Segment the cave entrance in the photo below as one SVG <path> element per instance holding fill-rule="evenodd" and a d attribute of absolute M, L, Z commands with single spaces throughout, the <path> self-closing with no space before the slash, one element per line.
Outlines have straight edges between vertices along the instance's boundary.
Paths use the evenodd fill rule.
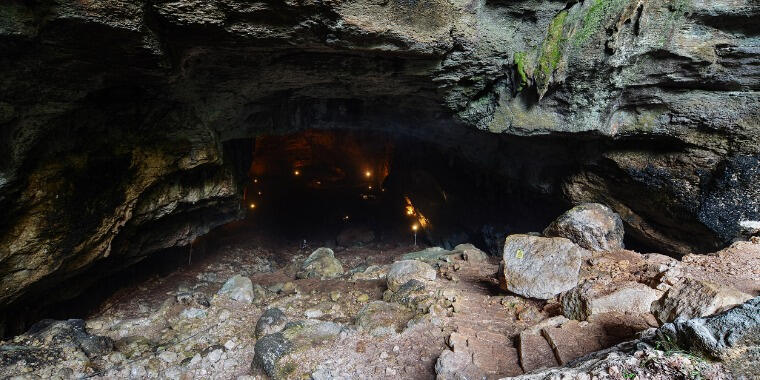
<path fill-rule="evenodd" d="M 377 241 L 400 243 L 411 241 L 416 231 L 419 245 L 436 245 L 448 249 L 460 243 L 473 243 L 496 255 L 506 233 L 539 231 L 568 206 L 562 199 L 530 191 L 516 191 L 520 185 L 493 174 L 487 164 L 489 160 L 474 162 L 462 157 L 456 147 L 432 143 L 411 135 L 369 130 L 309 130 L 292 134 L 254 137 L 251 162 L 243 188 L 241 208 L 246 210 L 245 220 L 234 224 L 240 229 L 264 229 L 282 238 L 312 245 L 342 246 L 361 245 Z"/>

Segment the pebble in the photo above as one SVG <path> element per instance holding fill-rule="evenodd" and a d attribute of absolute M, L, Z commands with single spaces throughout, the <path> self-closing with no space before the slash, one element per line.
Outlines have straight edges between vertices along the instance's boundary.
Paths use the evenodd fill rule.
<path fill-rule="evenodd" d="M 221 310 L 218 317 L 220 321 L 225 321 L 230 317 L 231 313 L 229 310 L 225 309 L 224 309 L 222 310 Z"/>
<path fill-rule="evenodd" d="M 398 353 L 400 351 L 400 347 L 397 345 L 396 344 L 393 348 L 393 352 L 396 353 Z"/>
<path fill-rule="evenodd" d="M 161 360 L 167 363 L 172 363 L 176 361 L 178 356 L 177 354 L 171 351 L 162 351 L 158 356 Z"/>
<path fill-rule="evenodd" d="M 363 293 L 361 293 L 361 294 L 357 296 L 356 300 L 361 303 L 367 302 L 369 300 L 369 296 L 367 294 Z"/>
<path fill-rule="evenodd" d="M 216 362 L 221 358 L 222 354 L 222 350 L 220 349 L 216 349 L 212 351 L 211 351 L 208 356 L 208 360 L 214 363 Z"/>
<path fill-rule="evenodd" d="M 181 313 L 181 317 L 184 318 L 205 318 L 207 314 L 205 310 L 197 308 L 190 308 L 183 310 Z"/>
<path fill-rule="evenodd" d="M 385 370 L 385 374 L 390 376 L 395 375 L 396 375 L 396 371 L 393 369 L 389 367 L 388 366 Z"/>
<path fill-rule="evenodd" d="M 312 319 L 321 317 L 323 314 L 324 313 L 320 310 L 318 309 L 307 309 L 304 314 L 307 318 Z"/>
<path fill-rule="evenodd" d="M 189 363 L 191 366 L 194 365 L 198 364 L 202 359 L 201 355 L 198 353 L 196 353 L 192 358 Z"/>
<path fill-rule="evenodd" d="M 384 360 L 388 358 L 389 356 L 390 355 L 386 352 L 384 351 L 379 355 L 380 359 Z"/>
<path fill-rule="evenodd" d="M 235 348 L 236 347 L 236 343 L 232 340 L 228 340 L 224 345 L 224 346 L 227 350 L 231 350 Z"/>

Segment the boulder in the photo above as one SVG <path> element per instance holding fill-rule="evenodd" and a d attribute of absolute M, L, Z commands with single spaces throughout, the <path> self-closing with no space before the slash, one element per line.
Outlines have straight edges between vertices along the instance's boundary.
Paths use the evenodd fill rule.
<path fill-rule="evenodd" d="M 366 244 L 375 240 L 375 235 L 373 231 L 365 227 L 349 227 L 342 230 L 338 235 L 335 242 L 340 246 L 347 247 Z"/>
<path fill-rule="evenodd" d="M 292 351 L 293 344 L 284 336 L 282 332 L 267 335 L 257 340 L 254 347 L 254 358 L 251 367 L 263 369 L 266 374 L 273 378 L 276 378 L 277 372 L 277 364 L 281 357 Z"/>
<path fill-rule="evenodd" d="M 461 252 L 463 259 L 468 261 L 475 262 L 480 262 L 487 261 L 488 255 L 484 252 L 471 244 L 459 244 L 454 248 L 454 252 Z"/>
<path fill-rule="evenodd" d="M 590 315 L 611 312 L 615 312 L 635 314 L 645 314 L 650 313 L 651 304 L 662 296 L 662 292 L 640 283 L 631 281 L 612 283 L 596 281 L 586 281 L 573 289 L 562 294 L 560 299 L 563 315 L 568 318 L 578 320 L 586 320 Z"/>
<path fill-rule="evenodd" d="M 386 277 L 388 288 L 392 291 L 396 291 L 406 282 L 413 279 L 420 281 L 432 281 L 436 279 L 436 270 L 429 265 L 423 262 L 415 260 L 402 260 L 393 263 L 390 268 Z"/>
<path fill-rule="evenodd" d="M 235 275 L 226 281 L 217 294 L 226 296 L 234 300 L 246 303 L 252 303 L 254 298 L 253 287 L 252 281 L 247 277 L 240 275 Z"/>
<path fill-rule="evenodd" d="M 312 252 L 302 264 L 300 269 L 296 275 L 299 278 L 316 278 L 325 279 L 338 277 L 344 273 L 343 267 L 340 261 L 334 257 L 334 252 L 329 248 L 322 247 Z"/>
<path fill-rule="evenodd" d="M 543 234 L 548 237 L 563 237 L 569 239 L 583 248 L 594 251 L 609 251 L 623 248 L 624 227 L 620 216 L 604 205 L 596 203 L 584 203 L 569 210 L 560 216 L 545 229 Z"/>
<path fill-rule="evenodd" d="M 410 310 L 403 306 L 396 303 L 392 303 L 381 301 L 374 301 L 367 304 L 358 312 L 356 320 L 356 325 L 359 330 L 367 332 L 374 336 L 381 336 L 396 333 L 402 331 L 414 314 Z"/>
<path fill-rule="evenodd" d="M 265 335 L 273 334 L 282 330 L 287 322 L 285 314 L 279 308 L 271 308 L 264 311 L 258 320 L 255 327 L 255 336 L 259 338 Z"/>
<path fill-rule="evenodd" d="M 679 318 L 689 319 L 711 315 L 723 311 L 749 300 L 752 296 L 727 286 L 723 286 L 706 281 L 690 279 L 685 279 L 671 287 L 659 301 L 652 304 L 652 312 L 661 323 L 671 322 Z"/>
<path fill-rule="evenodd" d="M 724 360 L 736 356 L 734 354 L 740 351 L 748 351 L 760 352 L 760 297 L 755 297 L 747 302 L 723 312 L 712 316 L 677 321 L 663 325 L 657 332 L 658 341 L 703 353 L 711 357 Z"/>
<path fill-rule="evenodd" d="M 402 256 L 402 260 L 417 260 L 433 264 L 440 260 L 446 261 L 450 261 L 449 256 L 457 255 L 459 253 L 455 252 L 446 250 L 440 247 L 430 247 L 421 251 L 417 251 L 408 253 Z"/>
<path fill-rule="evenodd" d="M 502 267 L 503 272 L 501 281 L 507 290 L 523 296 L 542 299 L 549 299 L 576 286 L 578 281 L 580 267 L 582 259 L 590 254 L 587 251 L 565 238 L 548 238 L 525 235 L 511 235 L 506 238 L 503 254 Z"/>
<path fill-rule="evenodd" d="M 335 340 L 342 330 L 342 326 L 333 322 L 301 321 L 288 323 L 282 331 L 267 335 L 259 339 L 254 346 L 254 358 L 250 368 L 260 368 L 270 377 L 276 379 L 292 377 L 291 371 L 293 367 L 284 363 L 282 359 L 290 353 L 300 352 L 316 346 Z"/>

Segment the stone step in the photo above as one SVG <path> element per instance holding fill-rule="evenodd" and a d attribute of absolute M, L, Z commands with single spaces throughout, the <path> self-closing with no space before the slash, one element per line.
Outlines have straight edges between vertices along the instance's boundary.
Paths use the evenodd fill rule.
<path fill-rule="evenodd" d="M 604 313 L 590 317 L 588 321 L 581 322 L 572 320 L 558 327 L 549 327 L 542 329 L 541 333 L 551 347 L 559 365 L 563 365 L 577 358 L 612 346 L 627 340 L 634 339 L 637 332 L 650 328 L 645 315 L 632 315 L 616 313 Z"/>
<path fill-rule="evenodd" d="M 540 333 L 523 332 L 518 336 L 517 347 L 521 366 L 525 373 L 544 368 L 551 368 L 559 365 L 555 357 L 555 355 L 548 341 Z"/>

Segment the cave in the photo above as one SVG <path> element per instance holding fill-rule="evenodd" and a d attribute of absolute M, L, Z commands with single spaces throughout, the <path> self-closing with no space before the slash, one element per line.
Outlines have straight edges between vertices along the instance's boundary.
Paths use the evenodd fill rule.
<path fill-rule="evenodd" d="M 529 1 L 357 0 L 337 2 L 142 0 L 10 0 L 0 3 L 0 267 L 0 377 L 81 378 L 436 378 L 441 379 L 522 377 L 536 379 L 607 374 L 612 378 L 751 378 L 760 374 L 756 364 L 760 327 L 760 73 L 758 5 L 752 1 Z"/>

